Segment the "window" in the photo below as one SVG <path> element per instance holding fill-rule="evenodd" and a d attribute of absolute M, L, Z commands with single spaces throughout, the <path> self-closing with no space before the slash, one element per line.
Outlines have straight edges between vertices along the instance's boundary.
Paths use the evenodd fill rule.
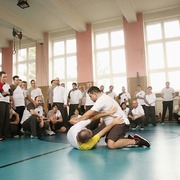
<path fill-rule="evenodd" d="M 178 83 L 177 82 L 177 78 L 175 77 L 180 77 L 180 20 L 174 19 L 170 19 L 168 20 L 163 20 L 156 22 L 150 23 L 146 23 L 145 26 L 146 31 L 145 36 L 146 41 L 147 59 L 148 80 L 148 84 L 152 86 L 154 91 L 156 92 L 160 92 L 163 87 L 165 87 L 165 81 L 169 81 L 171 85 L 169 85 L 175 89 L 175 90 L 179 91 L 180 87 Z"/>
<path fill-rule="evenodd" d="M 111 30 L 96 32 L 95 30 L 94 37 L 94 45 L 95 49 L 94 51 L 95 55 L 94 60 L 94 68 L 95 70 L 94 74 L 95 78 L 95 82 L 96 82 L 98 87 L 100 87 L 100 85 L 104 85 L 105 87 L 105 91 L 109 91 L 109 86 L 112 85 L 114 86 L 114 91 L 118 94 L 121 89 L 122 85 L 127 87 L 126 66 L 125 48 L 124 41 L 124 33 L 121 27 L 117 29 L 109 29 Z"/>
<path fill-rule="evenodd" d="M 66 88 L 68 89 L 72 89 L 72 82 L 77 82 L 77 67 L 76 48 L 76 40 L 73 36 L 72 38 L 68 38 L 56 40 L 55 39 L 52 43 L 52 53 L 53 51 L 52 60 L 52 77 L 54 78 L 59 77 L 61 82 L 63 82 L 66 84 Z"/>
<path fill-rule="evenodd" d="M 36 78 L 36 62 L 35 64 L 36 58 L 36 47 L 32 45 L 33 46 L 22 47 L 24 48 L 19 49 L 15 55 L 13 57 L 13 73 L 14 75 L 18 75 L 20 78 L 20 79 L 24 80 L 28 82 L 32 81 L 31 80 Z"/>

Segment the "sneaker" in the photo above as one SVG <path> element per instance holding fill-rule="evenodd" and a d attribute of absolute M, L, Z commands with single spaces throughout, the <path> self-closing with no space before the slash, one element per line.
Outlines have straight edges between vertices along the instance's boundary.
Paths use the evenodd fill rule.
<path fill-rule="evenodd" d="M 46 130 L 46 134 L 51 136 L 56 134 L 51 130 Z"/>
<path fill-rule="evenodd" d="M 137 142 L 139 147 L 145 146 L 149 148 L 150 146 L 150 142 L 147 142 L 149 141 L 137 134 L 134 135 L 134 140 Z"/>
<path fill-rule="evenodd" d="M 38 137 L 36 136 L 31 135 L 30 138 L 33 139 L 38 139 Z"/>
<path fill-rule="evenodd" d="M 132 127 L 132 130 L 138 130 L 139 129 L 139 125 L 135 126 L 137 127 Z"/>
<path fill-rule="evenodd" d="M 134 135 L 133 134 L 129 134 L 128 137 L 128 139 L 134 139 Z"/>

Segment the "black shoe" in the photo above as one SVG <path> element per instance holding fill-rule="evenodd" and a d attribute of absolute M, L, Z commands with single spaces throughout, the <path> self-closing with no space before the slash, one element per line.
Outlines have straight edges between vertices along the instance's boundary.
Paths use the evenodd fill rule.
<path fill-rule="evenodd" d="M 150 146 L 150 142 L 147 142 L 149 141 L 137 134 L 134 135 L 134 140 L 136 141 L 138 146 L 140 147 L 145 146 L 149 148 Z"/>
<path fill-rule="evenodd" d="M 134 139 L 134 134 L 129 134 L 128 137 L 128 139 Z"/>

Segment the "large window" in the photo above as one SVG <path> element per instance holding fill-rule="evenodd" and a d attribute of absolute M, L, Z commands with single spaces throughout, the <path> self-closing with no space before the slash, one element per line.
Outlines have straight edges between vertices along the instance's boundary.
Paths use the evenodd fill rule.
<path fill-rule="evenodd" d="M 21 78 L 20 79 L 24 80 L 28 82 L 32 81 L 31 80 L 36 78 L 36 62 L 35 64 L 36 58 L 36 49 L 35 44 L 34 46 L 30 46 L 24 47 L 18 50 L 17 51 L 15 55 L 13 57 L 13 75 L 17 75 Z"/>
<path fill-rule="evenodd" d="M 178 19 L 173 19 L 169 20 L 164 20 L 156 22 L 150 23 L 145 24 L 146 32 L 146 38 L 147 60 L 148 80 L 148 84 L 152 86 L 155 92 L 160 92 L 163 87 L 165 87 L 165 83 L 166 81 L 170 81 L 171 87 L 172 87 L 176 90 L 180 90 L 179 82 L 178 84 L 177 80 L 180 76 L 180 20 Z"/>
<path fill-rule="evenodd" d="M 106 31 L 96 32 L 95 31 L 94 38 L 94 44 L 95 50 L 94 65 L 95 73 L 94 71 L 95 80 L 96 84 L 97 82 L 97 86 L 104 85 L 105 87 L 105 91 L 109 90 L 109 86 L 112 85 L 114 86 L 114 91 L 118 94 L 121 90 L 122 85 L 127 87 L 126 66 L 125 50 L 124 43 L 124 34 L 123 29 L 119 28 L 117 29 L 111 29 Z"/>
<path fill-rule="evenodd" d="M 69 38 L 65 39 L 54 40 L 52 44 L 53 49 L 52 52 L 53 52 L 52 59 L 52 77 L 54 78 L 59 77 L 61 82 L 65 83 L 67 90 L 72 89 L 72 82 L 77 82 L 77 67 L 76 48 L 76 40 L 73 36 L 73 38 Z"/>

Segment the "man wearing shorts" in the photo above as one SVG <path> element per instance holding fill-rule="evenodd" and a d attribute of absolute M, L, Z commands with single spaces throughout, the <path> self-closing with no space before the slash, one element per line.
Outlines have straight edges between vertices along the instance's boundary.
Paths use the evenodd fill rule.
<path fill-rule="evenodd" d="M 141 147 L 143 146 L 150 147 L 150 143 L 145 139 L 139 135 L 135 134 L 135 136 L 130 138 L 125 138 L 125 136 L 129 128 L 129 121 L 120 107 L 116 101 L 110 97 L 102 93 L 101 92 L 99 88 L 95 86 L 92 86 L 88 91 L 88 93 L 90 97 L 95 103 L 93 107 L 79 118 L 71 120 L 70 122 L 73 123 L 80 122 L 78 121 L 90 119 L 92 117 L 97 113 L 109 111 L 107 110 L 114 106 L 117 109 L 113 116 L 106 116 L 101 118 L 107 127 L 112 121 L 114 117 L 118 117 L 123 119 L 123 123 L 115 125 L 109 132 L 106 137 L 106 141 L 108 148 L 113 149 L 128 147 L 134 145 Z"/>

